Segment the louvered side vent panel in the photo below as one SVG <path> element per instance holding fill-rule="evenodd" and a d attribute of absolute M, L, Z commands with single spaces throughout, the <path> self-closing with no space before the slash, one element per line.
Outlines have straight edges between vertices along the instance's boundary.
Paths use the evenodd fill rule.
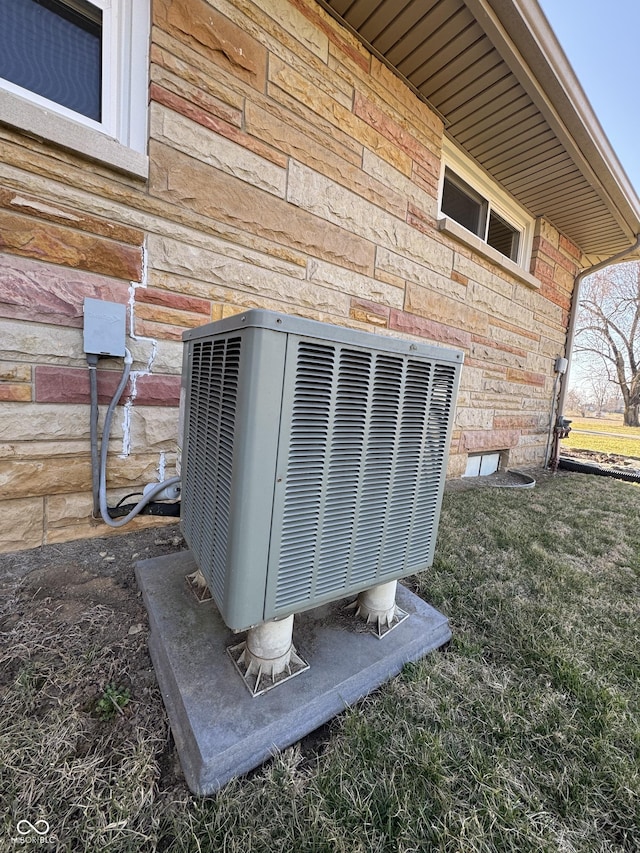
<path fill-rule="evenodd" d="M 276 612 L 305 606 L 309 601 L 328 600 L 348 593 L 351 589 L 374 585 L 424 567 L 431 561 L 435 523 L 439 507 L 450 422 L 455 401 L 456 367 L 397 354 L 362 350 L 338 344 L 301 341 L 298 346 L 279 554 L 277 558 Z"/>
<path fill-rule="evenodd" d="M 215 598 L 220 601 L 224 599 L 227 556 L 233 457 L 241 341 L 239 337 L 194 341 L 187 407 L 189 413 L 185 444 L 191 449 L 185 459 L 183 473 L 183 529 L 197 564 L 204 575 Z"/>
<path fill-rule="evenodd" d="M 438 516 L 441 494 L 440 484 L 444 475 L 445 461 L 448 449 L 448 428 L 453 418 L 455 406 L 456 370 L 453 365 L 436 365 L 433 371 L 433 376 L 429 396 L 429 404 L 424 425 L 423 450 L 419 461 L 417 491 L 411 525 L 407 556 L 407 569 L 414 571 L 419 570 L 424 564 L 426 554 L 432 555 L 435 544 L 435 524 Z"/>
<path fill-rule="evenodd" d="M 372 357 L 370 353 L 342 350 L 336 375 L 331 440 L 327 462 L 325 501 L 320 532 L 316 571 L 315 594 L 321 597 L 335 590 L 342 590 L 347 582 L 351 557 L 351 538 L 355 522 L 358 504 L 360 462 L 364 446 L 367 423 L 367 384 L 372 370 Z"/>
<path fill-rule="evenodd" d="M 400 400 L 403 358 L 377 354 L 368 388 L 369 401 L 367 434 L 361 466 L 361 485 L 359 497 L 359 511 L 354 533 L 350 582 L 357 585 L 375 578 L 382 551 L 393 471 L 397 429 L 400 416 Z"/>
<path fill-rule="evenodd" d="M 299 348 L 295 385 L 284 510 L 284 517 L 292 520 L 290 524 L 284 525 L 280 553 L 276 607 L 284 606 L 291 601 L 306 601 L 311 596 L 319 522 L 323 500 L 324 471 L 329 437 L 334 369 L 335 347 L 317 344 L 301 344 Z"/>

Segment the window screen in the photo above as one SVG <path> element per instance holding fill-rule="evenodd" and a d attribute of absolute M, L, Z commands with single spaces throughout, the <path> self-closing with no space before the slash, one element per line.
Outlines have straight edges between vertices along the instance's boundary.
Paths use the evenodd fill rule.
<path fill-rule="evenodd" d="M 476 235 L 484 239 L 484 235 L 486 222 L 487 202 L 468 185 L 446 169 L 442 196 L 441 209 L 444 214 L 450 217 Z"/>
<path fill-rule="evenodd" d="M 489 219 L 489 224 L 487 236 L 487 243 L 507 257 L 514 261 L 517 261 L 519 244 L 519 232 L 498 215 L 492 212 Z"/>
<path fill-rule="evenodd" d="M 102 33 L 102 12 L 92 4 L 78 0 L 63 3 L 58 0 L 0 0 L 0 77 L 96 121 L 101 121 Z"/>

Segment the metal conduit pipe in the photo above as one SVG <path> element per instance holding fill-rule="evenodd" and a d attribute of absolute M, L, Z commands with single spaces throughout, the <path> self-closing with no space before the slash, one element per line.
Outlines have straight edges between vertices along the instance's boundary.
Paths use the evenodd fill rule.
<path fill-rule="evenodd" d="M 98 355 L 94 354 L 87 354 L 87 362 L 89 370 L 90 384 L 90 442 L 92 477 L 92 486 L 93 504 L 92 517 L 96 520 L 100 515 L 99 492 L 99 472 L 100 468 L 98 444 L 98 421 L 99 413 L 98 404 L 97 371 Z"/>
<path fill-rule="evenodd" d="M 588 276 L 609 266 L 623 262 L 628 259 L 630 255 L 640 248 L 640 233 L 638 233 L 634 245 L 625 249 L 608 259 L 585 269 L 578 273 L 575 278 L 567 334 L 567 342 L 565 350 L 565 356 L 568 362 L 568 367 L 561 381 L 557 407 L 558 417 L 562 417 L 569 385 L 569 380 L 571 368 L 575 334 L 580 297 L 581 282 Z M 549 429 L 549 443 L 556 424 L 552 417 Z M 550 461 L 545 458 L 545 466 Z"/>
<path fill-rule="evenodd" d="M 108 446 L 112 417 L 118 402 L 127 384 L 133 359 L 129 350 L 125 348 L 125 354 L 124 367 L 120 382 L 109 405 L 105 416 L 99 461 L 99 503 L 100 513 L 104 522 L 109 526 L 115 528 L 122 527 L 136 516 L 161 492 L 168 487 L 179 483 L 181 478 L 176 476 L 155 485 L 145 494 L 142 500 L 137 503 L 125 517 L 114 521 L 109 514 L 109 508 L 107 504 L 106 487 L 106 477 Z"/>
<path fill-rule="evenodd" d="M 551 441 L 555 424 L 555 411 L 557 391 L 560 380 L 560 374 L 556 372 L 553 388 L 550 415 L 550 419 L 544 459 L 544 467 L 548 467 L 550 460 L 550 453 Z"/>

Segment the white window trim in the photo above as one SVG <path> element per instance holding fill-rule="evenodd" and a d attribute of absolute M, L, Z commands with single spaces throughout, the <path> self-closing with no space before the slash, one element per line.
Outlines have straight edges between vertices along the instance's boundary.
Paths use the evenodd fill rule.
<path fill-rule="evenodd" d="M 144 178 L 148 177 L 147 136 L 147 109 L 150 0 L 89 0 L 103 12 L 103 84 L 102 92 L 103 118 L 101 122 L 95 121 L 0 77 L 0 122 L 17 128 L 31 135 L 51 142 L 128 173 Z"/>
<path fill-rule="evenodd" d="M 485 172 L 445 137 L 443 142 L 442 165 L 439 186 L 438 226 L 440 231 L 467 245 L 504 269 L 530 287 L 539 288 L 541 283 L 528 272 L 532 249 L 535 220 Z M 486 243 L 483 239 L 443 213 L 440 206 L 442 198 L 445 172 L 447 167 L 488 201 L 489 207 L 487 221 L 492 210 L 518 231 L 520 236 L 517 261 L 513 261 Z"/>

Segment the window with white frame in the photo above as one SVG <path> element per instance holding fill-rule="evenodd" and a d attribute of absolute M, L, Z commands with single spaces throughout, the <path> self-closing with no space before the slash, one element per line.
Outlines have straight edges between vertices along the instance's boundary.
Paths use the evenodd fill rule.
<path fill-rule="evenodd" d="M 146 121 L 149 18 L 149 0 L 0 0 L 0 120 L 127 170 L 143 174 L 146 168 Z"/>
<path fill-rule="evenodd" d="M 444 166 L 441 180 L 440 209 L 440 218 L 452 220 L 502 256 L 526 270 L 529 261 L 533 231 L 533 218 L 522 208 L 484 172 L 450 143 L 445 142 L 443 153 Z"/>

